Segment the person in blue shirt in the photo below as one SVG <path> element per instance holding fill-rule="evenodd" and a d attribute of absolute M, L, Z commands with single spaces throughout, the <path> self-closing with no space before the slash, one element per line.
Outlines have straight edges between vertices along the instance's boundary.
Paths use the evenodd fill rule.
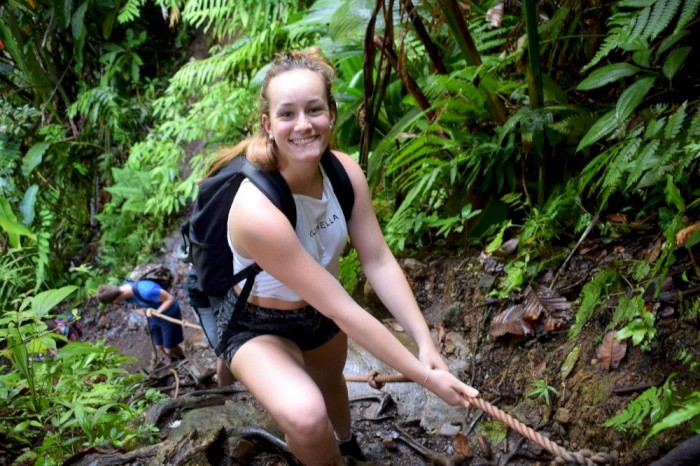
<path fill-rule="evenodd" d="M 154 314 L 161 314 L 178 320 L 182 319 L 179 302 L 176 298 L 157 283 L 149 280 L 140 280 L 135 282 L 126 281 L 120 285 L 103 284 L 98 287 L 97 297 L 100 302 L 106 304 L 116 304 L 124 302 L 135 304 L 143 309 L 142 313 L 148 317 L 151 336 L 154 345 L 173 360 L 185 358 L 180 344 L 184 341 L 182 326 L 154 316 Z"/>

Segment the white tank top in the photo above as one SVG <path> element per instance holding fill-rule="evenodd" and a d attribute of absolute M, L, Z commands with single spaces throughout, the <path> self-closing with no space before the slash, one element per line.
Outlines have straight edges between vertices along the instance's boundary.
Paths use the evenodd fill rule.
<path fill-rule="evenodd" d="M 343 212 L 337 197 L 334 192 L 330 181 L 321 167 L 323 182 L 323 188 L 322 199 L 316 199 L 305 195 L 293 194 L 297 215 L 295 232 L 306 251 L 334 276 L 338 278 L 338 267 L 340 255 L 346 244 L 348 235 L 347 226 Z M 299 301 L 303 299 L 292 290 L 263 270 L 256 277 L 251 292 L 252 296 L 276 298 L 287 301 Z M 236 251 L 231 242 L 230 233 L 227 233 L 228 242 L 233 254 L 233 268 L 235 274 L 255 261 L 243 257 Z M 245 279 L 237 284 L 243 288 Z M 247 178 L 243 183 L 250 183 Z"/>

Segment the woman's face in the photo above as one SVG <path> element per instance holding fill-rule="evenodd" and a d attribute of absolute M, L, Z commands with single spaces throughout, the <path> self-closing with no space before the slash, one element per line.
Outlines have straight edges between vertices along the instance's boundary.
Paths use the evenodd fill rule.
<path fill-rule="evenodd" d="M 267 133 L 273 135 L 280 156 L 289 160 L 302 160 L 318 159 L 329 145 L 331 125 L 335 116 L 331 114 L 323 80 L 318 73 L 305 69 L 297 69 L 284 72 L 269 81 L 267 94 L 269 103 L 269 114 L 262 116 L 262 123 Z"/>

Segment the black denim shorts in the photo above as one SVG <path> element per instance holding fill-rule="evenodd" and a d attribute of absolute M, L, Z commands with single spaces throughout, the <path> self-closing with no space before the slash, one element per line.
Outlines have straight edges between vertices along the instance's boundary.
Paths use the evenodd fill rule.
<path fill-rule="evenodd" d="M 226 344 L 222 354 L 229 366 L 234 355 L 243 344 L 257 336 L 266 335 L 276 335 L 292 341 L 303 351 L 311 350 L 320 347 L 340 332 L 339 327 L 331 320 L 309 305 L 295 310 L 277 310 L 258 306 L 247 303 L 243 311 L 235 319 L 232 336 Z M 217 333 L 220 341 L 230 321 L 238 297 L 232 289 L 219 304 L 219 308 L 217 312 Z"/>

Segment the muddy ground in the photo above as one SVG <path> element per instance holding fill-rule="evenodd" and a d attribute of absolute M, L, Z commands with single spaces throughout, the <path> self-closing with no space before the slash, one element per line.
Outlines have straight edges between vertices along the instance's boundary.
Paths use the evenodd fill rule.
<path fill-rule="evenodd" d="M 598 353 L 616 302 L 600 302 L 594 316 L 575 339 L 567 337 L 580 303 L 576 302 L 582 287 L 601 265 L 627 261 L 647 253 L 655 238 L 645 238 L 633 247 L 628 243 L 583 243 L 564 268 L 545 271 L 535 285 L 553 284 L 554 297 L 536 319 L 507 322 L 505 327 L 494 327 L 494 318 L 505 310 L 521 310 L 528 297 L 522 292 L 498 299 L 488 295 L 499 284 L 507 258 L 487 257 L 480 251 L 467 251 L 458 256 L 429 252 L 417 259 L 401 259 L 427 320 L 448 360 L 468 357 L 455 340 L 468 348 L 470 362 L 458 376 L 480 390 L 481 397 L 571 452 L 589 449 L 608 453 L 620 465 L 649 465 L 692 434 L 685 428 L 670 429 L 645 444 L 631 434 L 600 426 L 608 419 L 617 414 L 646 388 L 663 384 L 669 374 L 676 373 L 675 384 L 682 390 L 699 390 L 700 376 L 674 357 L 682 350 L 700 362 L 697 316 L 688 316 L 689 301 L 698 299 L 691 285 L 697 281 L 691 255 L 682 256 L 671 273 L 673 291 L 645 304 L 656 316 L 656 335 L 647 351 L 629 343 L 617 367 L 605 368 L 605 358 Z M 474 408 L 467 412 L 458 433 L 425 432 L 416 419 L 400 419 L 395 408 L 389 407 L 380 420 L 369 420 L 366 413 L 374 409 L 371 402 L 353 403 L 354 427 L 373 464 L 402 465 L 441 464 L 502 465 L 531 465 L 550 464 L 552 454 Z M 106 312 L 94 310 L 84 315 L 84 328 L 92 341 L 101 338 L 137 360 L 128 370 L 146 373 L 153 368 L 153 349 L 142 323 L 136 322 L 127 308 L 113 306 Z M 185 328 L 187 363 L 178 366 L 178 394 L 213 387 L 214 354 L 206 345 L 199 331 Z M 293 459 L 267 443 L 257 443 L 257 450 L 247 464 L 270 465 L 295 464 Z M 179 284 L 187 268 L 168 256 L 164 259 L 178 274 L 174 292 L 183 304 L 184 320 L 196 322 Z M 431 458 L 409 446 L 396 433 L 401 431 L 438 455 Z M 357 298 L 381 318 L 386 317 L 367 289 Z M 528 396 L 538 383 L 552 387 L 548 404 L 543 396 Z M 532 333 L 520 337 L 503 329 L 516 322 L 530 329 Z M 190 367 L 209 367 L 211 371 L 196 383 Z M 175 380 L 171 377 L 162 381 L 163 392 L 173 397 Z M 230 398 L 256 406 L 254 399 L 237 393 Z M 683 273 L 685 286 L 678 279 Z"/>

